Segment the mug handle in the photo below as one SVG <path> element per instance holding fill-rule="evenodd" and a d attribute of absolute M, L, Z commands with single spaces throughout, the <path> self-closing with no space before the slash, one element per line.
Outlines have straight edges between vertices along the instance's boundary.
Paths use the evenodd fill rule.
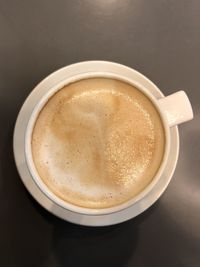
<path fill-rule="evenodd" d="M 179 91 L 166 97 L 165 97 L 158 100 L 158 104 L 161 109 L 165 114 L 168 122 L 169 127 L 175 126 L 190 120 L 193 119 L 193 112 L 191 104 L 185 92 L 183 91 Z"/>

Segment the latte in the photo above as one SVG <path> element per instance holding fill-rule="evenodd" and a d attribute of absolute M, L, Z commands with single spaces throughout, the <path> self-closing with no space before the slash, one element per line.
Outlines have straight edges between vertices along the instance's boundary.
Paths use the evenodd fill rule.
<path fill-rule="evenodd" d="M 123 203 L 131 199 L 143 190 L 151 182 L 159 168 L 162 161 L 165 147 L 165 133 L 160 116 L 153 104 L 141 91 L 129 84 L 119 80 L 107 78 L 91 78 L 78 81 L 65 86 L 51 97 L 38 115 L 32 134 L 32 153 L 34 164 L 41 179 L 52 192 L 60 198 L 67 202 L 81 207 L 98 209 L 112 207 Z"/>

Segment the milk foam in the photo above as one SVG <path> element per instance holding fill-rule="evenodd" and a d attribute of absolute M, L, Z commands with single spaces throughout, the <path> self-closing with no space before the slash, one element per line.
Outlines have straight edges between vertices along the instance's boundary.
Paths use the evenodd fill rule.
<path fill-rule="evenodd" d="M 150 100 L 137 89 L 122 81 L 104 78 L 93 78 L 83 80 L 67 85 L 55 94 L 47 103 L 38 116 L 32 135 L 32 151 L 34 163 L 39 174 L 44 183 L 59 197 L 66 201 L 76 205 L 91 208 L 103 208 L 115 206 L 129 200 L 135 196 L 149 184 L 157 171 L 163 158 L 165 139 L 163 127 L 159 115 Z"/>

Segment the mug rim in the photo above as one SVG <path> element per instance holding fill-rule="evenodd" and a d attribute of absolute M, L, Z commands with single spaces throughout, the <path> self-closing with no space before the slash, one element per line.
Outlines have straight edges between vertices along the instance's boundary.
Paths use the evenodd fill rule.
<path fill-rule="evenodd" d="M 107 71 L 94 71 L 90 70 L 64 79 L 49 89 L 41 98 L 37 103 L 32 111 L 26 128 L 25 135 L 25 158 L 28 169 L 33 180 L 42 192 L 52 201 L 63 208 L 77 213 L 89 215 L 104 215 L 109 214 L 120 211 L 129 207 L 133 205 L 137 202 L 143 199 L 153 188 L 160 178 L 165 168 L 169 152 L 170 142 L 169 126 L 167 122 L 166 116 L 159 106 L 158 101 L 140 82 L 130 79 L 119 74 L 114 73 Z M 134 86 L 144 94 L 153 104 L 157 111 L 160 116 L 162 123 L 165 135 L 165 147 L 162 161 L 158 169 L 151 182 L 142 190 L 135 196 L 129 200 L 125 202 L 115 206 L 106 208 L 88 208 L 75 205 L 64 200 L 59 197 L 54 193 L 49 188 L 43 181 L 36 169 L 32 156 L 31 141 L 32 132 L 36 121 L 40 112 L 51 97 L 57 92 L 65 86 L 71 83 L 84 79 L 91 78 L 96 78 L 94 77 L 114 78 L 128 83 Z M 78 63 L 67 66 L 68 67 L 73 66 L 73 67 L 79 64 L 85 64 L 92 63 L 101 62 L 113 65 L 120 65 L 120 67 L 132 69 L 130 70 L 138 73 L 142 79 L 147 79 L 144 75 L 138 72 L 133 69 L 117 63 L 102 61 L 87 61 L 85 62 Z"/>

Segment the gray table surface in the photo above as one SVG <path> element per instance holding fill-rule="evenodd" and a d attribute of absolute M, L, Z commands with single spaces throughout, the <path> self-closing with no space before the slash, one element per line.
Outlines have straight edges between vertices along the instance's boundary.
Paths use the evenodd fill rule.
<path fill-rule="evenodd" d="M 196 0 L 150 0 L 116 0 L 48 1 L 0 0 L 0 121 L 1 125 L 0 138 L 0 267 L 19 266 L 134 266 L 171 266 L 200 267 L 200 176 L 199 172 L 200 162 L 200 64 L 200 1 Z M 22 184 L 16 170 L 13 158 L 12 145 L 12 135 L 17 114 L 23 102 L 36 84 L 47 75 L 59 68 L 75 62 L 94 59 L 115 61 L 137 69 L 156 83 L 166 95 L 180 89 L 187 91 L 193 105 L 195 118 L 189 123 L 180 126 L 180 154 L 178 164 L 172 180 L 164 195 L 146 212 L 134 219 L 116 226 L 103 228 L 93 228 L 81 227 L 59 220 L 39 206 L 30 196 Z"/>

